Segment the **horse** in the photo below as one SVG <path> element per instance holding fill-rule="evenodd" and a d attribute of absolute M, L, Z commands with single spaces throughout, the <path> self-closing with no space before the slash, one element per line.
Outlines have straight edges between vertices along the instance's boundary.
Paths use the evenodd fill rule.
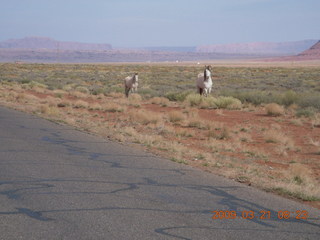
<path fill-rule="evenodd" d="M 125 94 L 127 98 L 129 95 L 130 90 L 133 94 L 133 92 L 137 92 L 138 84 L 138 73 L 133 73 L 135 74 L 131 77 L 129 76 L 124 79 L 125 90 Z"/>
<path fill-rule="evenodd" d="M 211 74 L 212 76 L 211 70 L 211 66 L 205 66 L 204 73 L 200 73 L 198 74 L 198 78 L 196 79 L 196 83 L 197 89 L 200 95 L 203 95 L 207 97 L 211 92 L 212 87 L 212 83 Z"/>

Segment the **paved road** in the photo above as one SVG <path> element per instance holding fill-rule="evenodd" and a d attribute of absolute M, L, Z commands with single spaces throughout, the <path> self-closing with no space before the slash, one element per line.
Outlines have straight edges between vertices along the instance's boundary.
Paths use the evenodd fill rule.
<path fill-rule="evenodd" d="M 0 107 L 0 239 L 121 239 L 197 239 L 201 240 L 210 239 L 320 239 L 320 211 L 283 198 L 271 195 L 241 184 L 179 164 L 87 134 L 75 130 L 67 126 L 63 126 L 29 115 Z M 256 216 L 261 216 L 260 210 L 270 211 L 270 219 L 245 219 L 241 218 L 212 220 L 214 210 L 229 211 L 236 211 L 238 216 L 252 210 Z M 307 220 L 295 219 L 296 212 L 288 219 L 278 219 L 277 213 L 281 210 L 295 211 L 304 209 L 310 214 Z"/>

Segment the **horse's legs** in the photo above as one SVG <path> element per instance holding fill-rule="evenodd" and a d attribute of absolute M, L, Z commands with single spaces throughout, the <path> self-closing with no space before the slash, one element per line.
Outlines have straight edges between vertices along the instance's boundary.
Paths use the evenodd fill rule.
<path fill-rule="evenodd" d="M 128 99 L 130 88 L 126 87 L 125 87 L 125 94 Z"/>
<path fill-rule="evenodd" d="M 206 88 L 204 88 L 203 92 L 205 93 L 203 94 L 206 98 L 208 95 L 208 89 Z"/>
<path fill-rule="evenodd" d="M 199 93 L 201 96 L 203 94 L 203 90 L 205 89 L 198 87 Z"/>

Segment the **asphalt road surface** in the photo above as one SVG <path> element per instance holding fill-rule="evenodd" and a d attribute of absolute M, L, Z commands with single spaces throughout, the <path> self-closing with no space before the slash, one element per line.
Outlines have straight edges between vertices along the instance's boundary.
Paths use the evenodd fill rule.
<path fill-rule="evenodd" d="M 116 143 L 35 117 L 30 115 L 0 107 L 0 239 L 46 239 L 122 239 L 200 239 L 289 239 L 320 239 L 320 211 L 292 201 L 257 190 L 251 187 L 155 156 L 151 154 Z"/>

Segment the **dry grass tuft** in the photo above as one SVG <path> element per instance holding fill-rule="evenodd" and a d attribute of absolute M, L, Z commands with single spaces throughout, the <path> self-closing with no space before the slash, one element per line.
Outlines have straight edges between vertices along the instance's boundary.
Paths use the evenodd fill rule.
<path fill-rule="evenodd" d="M 88 108 L 89 104 L 88 102 L 81 100 L 77 100 L 77 101 L 73 103 L 73 107 L 76 108 Z"/>
<path fill-rule="evenodd" d="M 270 103 L 265 106 L 266 112 L 267 110 L 267 115 L 272 116 L 279 116 L 284 115 L 285 111 L 283 107 L 275 103 Z"/>
<path fill-rule="evenodd" d="M 42 114 L 47 115 L 53 117 L 58 117 L 60 114 L 60 112 L 58 108 L 54 106 L 52 106 L 45 104 L 47 105 L 40 105 L 39 109 Z"/>
<path fill-rule="evenodd" d="M 101 109 L 102 110 L 108 112 L 122 112 L 126 111 L 126 106 L 121 105 L 113 102 L 109 102 L 102 104 Z"/>
<path fill-rule="evenodd" d="M 309 201 L 316 199 L 320 199 L 320 192 L 319 183 L 314 179 L 312 179 L 312 170 L 306 166 L 299 163 L 290 165 L 288 170 L 282 172 L 282 175 L 285 179 L 281 182 L 277 182 L 273 184 L 272 188 L 277 189 L 281 191 L 286 195 L 294 196 L 294 197 Z"/>
<path fill-rule="evenodd" d="M 317 154 L 319 154 L 320 156 L 320 141 L 315 141 L 317 140 L 310 139 L 310 144 L 316 147 L 317 149 L 316 155 Z"/>
<path fill-rule="evenodd" d="M 139 103 L 142 101 L 142 98 L 139 94 L 135 93 L 134 94 L 130 94 L 128 98 L 130 102 Z"/>
<path fill-rule="evenodd" d="M 185 116 L 182 112 L 178 111 L 172 111 L 168 113 L 169 119 L 169 121 L 173 123 L 177 123 L 182 121 L 185 120 Z"/>
<path fill-rule="evenodd" d="M 78 92 L 80 92 L 86 95 L 88 95 L 90 92 L 88 88 L 83 86 L 78 86 L 78 88 L 77 86 L 75 90 Z"/>
<path fill-rule="evenodd" d="M 277 130 L 270 130 L 266 132 L 265 131 L 264 137 L 266 142 L 269 143 L 277 143 L 278 149 L 278 150 L 280 149 L 280 152 L 278 153 L 285 153 L 282 151 L 287 150 L 293 150 L 294 148 L 294 141 L 289 137 L 282 132 L 281 132 Z M 284 146 L 284 150 L 283 148 Z M 279 147 L 280 145 L 280 148 Z"/>
<path fill-rule="evenodd" d="M 223 140 L 230 139 L 231 135 L 231 132 L 229 128 L 225 127 L 221 128 L 223 129 L 217 130 L 211 130 L 207 132 L 208 136 L 207 134 L 208 138 L 213 138 L 219 140 Z"/>
<path fill-rule="evenodd" d="M 132 121 L 136 121 L 137 123 L 148 124 L 152 123 L 155 124 L 161 122 L 159 121 L 163 121 L 162 115 L 160 114 L 159 114 L 144 110 L 140 110 L 136 111 L 130 111 L 128 114 Z"/>
<path fill-rule="evenodd" d="M 71 90 L 70 95 L 75 97 L 78 98 L 85 98 L 89 95 L 82 92 L 76 91 L 72 91 Z"/>
<path fill-rule="evenodd" d="M 102 110 L 102 108 L 101 104 L 97 103 L 91 103 L 93 104 L 89 104 L 88 108 L 91 110 Z"/>
<path fill-rule="evenodd" d="M 320 126 L 320 113 L 317 113 L 311 121 L 311 124 L 313 128 L 319 128 Z"/>
<path fill-rule="evenodd" d="M 109 92 L 107 96 L 114 98 L 123 98 L 124 96 L 124 94 L 123 93 L 115 92 L 111 92 L 110 94 Z"/>
<path fill-rule="evenodd" d="M 150 98 L 150 102 L 153 104 L 161 105 L 161 106 L 165 107 L 170 105 L 170 103 L 169 99 L 162 97 L 155 97 L 151 99 Z"/>

